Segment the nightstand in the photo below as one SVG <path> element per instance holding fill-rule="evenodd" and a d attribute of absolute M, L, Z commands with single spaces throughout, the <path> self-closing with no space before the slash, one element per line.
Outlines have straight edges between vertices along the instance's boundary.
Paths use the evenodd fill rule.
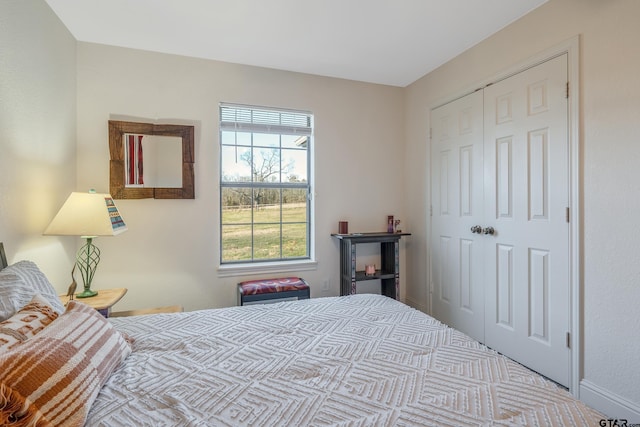
<path fill-rule="evenodd" d="M 98 295 L 87 298 L 73 298 L 76 300 L 92 307 L 99 311 L 103 316 L 108 317 L 110 316 L 112 306 L 116 304 L 127 292 L 127 288 L 115 288 L 111 289 L 102 289 L 98 290 Z M 59 295 L 60 299 L 65 306 L 69 299 L 67 295 Z"/>
<path fill-rule="evenodd" d="M 183 310 L 182 305 L 176 305 L 172 306 L 169 306 L 153 308 L 145 309 L 138 309 L 125 311 L 113 312 L 111 313 L 111 317 L 123 317 L 144 315 L 164 313 L 173 313 L 182 312 Z"/>

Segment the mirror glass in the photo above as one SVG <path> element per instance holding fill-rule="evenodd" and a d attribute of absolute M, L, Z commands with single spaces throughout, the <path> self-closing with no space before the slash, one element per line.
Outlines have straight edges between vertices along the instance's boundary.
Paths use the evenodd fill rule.
<path fill-rule="evenodd" d="M 194 176 L 194 126 L 183 125 L 143 123 L 109 120 L 110 176 L 110 193 L 114 199 L 132 199 L 151 198 L 174 199 L 195 199 Z"/>
<path fill-rule="evenodd" d="M 125 187 L 130 188 L 158 187 L 175 188 L 182 188 L 182 139 L 174 136 L 146 135 L 125 133 L 123 142 L 125 153 Z"/>

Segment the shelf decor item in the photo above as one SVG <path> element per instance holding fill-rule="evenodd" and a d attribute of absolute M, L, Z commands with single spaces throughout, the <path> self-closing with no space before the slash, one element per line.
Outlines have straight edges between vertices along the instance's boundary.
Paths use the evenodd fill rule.
<path fill-rule="evenodd" d="M 346 221 L 339 221 L 338 233 L 341 234 L 348 234 L 348 222 Z"/>
<path fill-rule="evenodd" d="M 375 274 L 376 269 L 375 265 L 366 265 L 365 268 L 365 275 L 370 276 L 376 275 Z"/>
<path fill-rule="evenodd" d="M 94 238 L 100 236 L 113 236 L 128 230 L 110 194 L 100 194 L 91 189 L 88 193 L 74 192 L 70 195 L 45 231 L 43 235 L 71 235 L 80 236 L 86 240 L 86 244 L 78 250 L 74 267 L 80 270 L 84 284 L 84 291 L 76 295 L 77 298 L 85 298 L 97 295 L 96 291 L 91 290 L 91 284 L 98 264 L 100 260 L 100 251 L 93 243 Z"/>
<path fill-rule="evenodd" d="M 394 216 L 392 215 L 388 215 L 387 218 L 387 232 L 389 233 L 393 233 L 394 231 Z"/>

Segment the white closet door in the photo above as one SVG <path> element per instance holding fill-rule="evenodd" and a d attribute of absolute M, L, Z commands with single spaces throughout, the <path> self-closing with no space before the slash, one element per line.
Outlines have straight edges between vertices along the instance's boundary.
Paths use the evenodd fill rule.
<path fill-rule="evenodd" d="M 570 352 L 566 342 L 570 324 L 570 276 L 568 207 L 569 203 L 569 162 L 567 80 L 567 56 L 563 55 L 487 87 L 484 92 L 485 123 L 484 128 L 485 226 L 495 228 L 495 234 L 487 237 L 485 249 L 485 289 L 486 301 L 485 344 L 564 385 L 569 386 Z"/>
<path fill-rule="evenodd" d="M 483 208 L 483 98 L 480 90 L 436 109 L 431 112 L 432 134 L 432 234 L 431 238 L 434 299 L 432 306 L 435 317 L 480 341 L 484 341 L 484 313 L 482 236 L 471 231 L 472 226 L 482 226 Z"/>

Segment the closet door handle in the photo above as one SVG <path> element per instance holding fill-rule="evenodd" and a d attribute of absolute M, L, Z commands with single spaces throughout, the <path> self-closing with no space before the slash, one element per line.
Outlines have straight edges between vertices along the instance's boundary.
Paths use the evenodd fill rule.
<path fill-rule="evenodd" d="M 472 234 L 473 233 L 481 234 L 482 232 L 482 227 L 479 225 L 474 225 L 476 226 L 472 226 L 470 230 L 471 230 Z"/>
<path fill-rule="evenodd" d="M 492 227 L 484 227 L 486 228 L 482 229 L 482 233 L 486 235 L 494 235 L 495 233 L 495 229 Z"/>

